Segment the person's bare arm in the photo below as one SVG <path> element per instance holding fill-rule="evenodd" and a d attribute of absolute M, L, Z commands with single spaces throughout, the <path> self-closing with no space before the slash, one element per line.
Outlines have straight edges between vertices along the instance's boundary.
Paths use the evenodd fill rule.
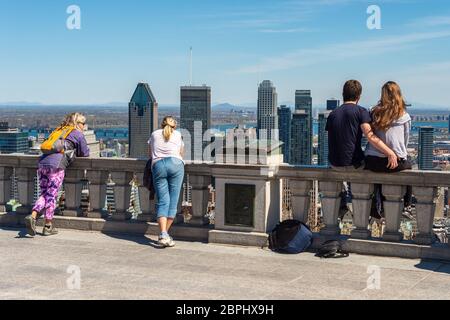
<path fill-rule="evenodd" d="M 375 135 L 369 123 L 365 123 L 360 126 L 363 132 L 363 133 L 367 138 L 369 142 L 370 143 L 381 152 L 387 156 L 388 158 L 388 166 L 386 166 L 390 169 L 394 169 L 397 168 L 398 164 L 398 158 L 394 151 L 389 148 L 384 142 Z"/>

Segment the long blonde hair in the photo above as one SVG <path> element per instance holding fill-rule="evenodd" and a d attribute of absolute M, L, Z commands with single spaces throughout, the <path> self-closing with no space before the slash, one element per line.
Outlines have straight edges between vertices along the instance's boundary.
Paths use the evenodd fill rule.
<path fill-rule="evenodd" d="M 172 116 L 165 116 L 163 120 L 161 126 L 161 127 L 163 130 L 163 136 L 166 142 L 169 141 L 170 138 L 176 127 L 176 123 L 177 124 L 175 120 Z"/>
<path fill-rule="evenodd" d="M 399 85 L 392 81 L 388 81 L 382 88 L 381 98 L 377 105 L 372 109 L 372 126 L 376 129 L 386 131 L 392 124 L 394 122 L 404 115 L 406 111 L 406 104 L 403 98 Z"/>
<path fill-rule="evenodd" d="M 66 116 L 62 123 L 60 124 L 58 128 L 62 128 L 66 126 L 71 126 L 76 127 L 78 123 L 85 123 L 86 119 L 86 118 L 83 114 L 79 113 L 75 112 L 77 113 L 73 113 L 66 115 Z"/>

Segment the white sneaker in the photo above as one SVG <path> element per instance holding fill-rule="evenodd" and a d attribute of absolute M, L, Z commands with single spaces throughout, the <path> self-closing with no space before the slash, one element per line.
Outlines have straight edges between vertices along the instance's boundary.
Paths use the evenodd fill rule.
<path fill-rule="evenodd" d="M 158 243 L 163 246 L 168 247 L 173 247 L 175 246 L 175 242 L 173 241 L 172 237 L 168 236 L 169 237 L 160 238 L 158 239 Z"/>

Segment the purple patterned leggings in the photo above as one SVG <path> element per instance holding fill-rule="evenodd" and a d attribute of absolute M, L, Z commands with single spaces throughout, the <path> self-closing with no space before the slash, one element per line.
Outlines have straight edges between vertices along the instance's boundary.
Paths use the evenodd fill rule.
<path fill-rule="evenodd" d="M 33 211 L 40 212 L 45 209 L 45 219 L 52 220 L 54 215 L 58 193 L 59 190 L 63 182 L 65 173 L 64 169 L 38 168 L 40 190 L 40 196 L 33 207 Z"/>

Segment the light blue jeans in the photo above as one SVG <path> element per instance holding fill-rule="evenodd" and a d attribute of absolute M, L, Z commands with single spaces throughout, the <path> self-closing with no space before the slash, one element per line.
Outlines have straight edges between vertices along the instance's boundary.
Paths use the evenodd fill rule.
<path fill-rule="evenodd" d="M 153 165 L 152 170 L 153 182 L 157 198 L 156 212 L 158 218 L 164 217 L 173 219 L 176 216 L 179 198 L 184 177 L 184 163 L 179 158 L 169 157 L 158 161 Z"/>

